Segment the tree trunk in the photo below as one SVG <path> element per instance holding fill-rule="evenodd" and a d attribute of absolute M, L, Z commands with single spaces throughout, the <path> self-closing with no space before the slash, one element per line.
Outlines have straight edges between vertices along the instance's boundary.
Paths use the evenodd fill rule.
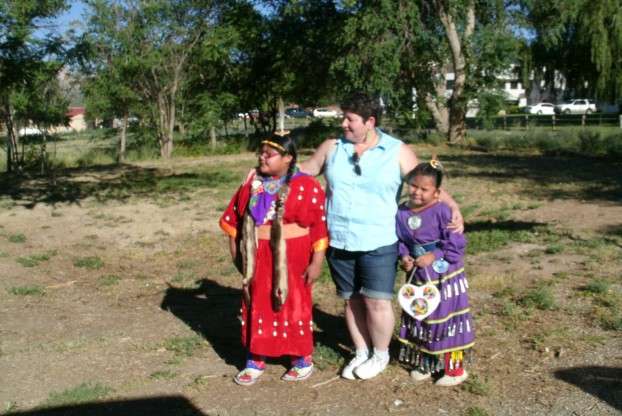
<path fill-rule="evenodd" d="M 126 144 L 126 134 L 128 122 L 128 117 L 127 110 L 124 114 L 123 126 L 122 126 L 120 142 L 120 146 L 119 163 L 123 164 L 125 160 Z"/>
<path fill-rule="evenodd" d="M 450 127 L 448 133 L 448 142 L 451 144 L 457 144 L 462 142 L 466 137 L 467 128 L 466 121 L 466 110 L 463 106 L 457 105 L 451 107 L 449 118 L 449 123 Z"/>
<path fill-rule="evenodd" d="M 213 150 L 216 146 L 216 133 L 215 128 L 216 127 L 212 126 L 210 128 L 210 132 L 211 144 Z"/>
<path fill-rule="evenodd" d="M 430 113 L 433 119 L 434 124 L 436 129 L 439 133 L 446 134 L 449 132 L 449 124 L 450 126 L 449 113 L 447 107 L 440 105 L 430 97 L 426 97 L 425 102 L 426 107 Z"/>
<path fill-rule="evenodd" d="M 449 103 L 449 128 L 448 139 L 449 143 L 454 144 L 461 142 L 466 136 L 466 110 L 467 102 L 462 98 L 465 91 L 465 84 L 467 76 L 467 61 L 468 45 L 470 44 L 475 25 L 475 4 L 472 0 L 468 2 L 467 17 L 466 24 L 463 28 L 462 38 L 460 37 L 459 30 L 453 17 L 450 10 L 446 8 L 446 3 L 439 0 L 435 0 L 435 6 L 440 20 L 443 26 L 452 56 L 453 66 L 455 76 L 454 83 L 454 88 Z"/>

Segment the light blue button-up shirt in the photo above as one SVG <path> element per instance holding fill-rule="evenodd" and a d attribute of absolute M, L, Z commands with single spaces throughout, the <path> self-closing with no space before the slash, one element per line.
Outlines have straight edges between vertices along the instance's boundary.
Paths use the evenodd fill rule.
<path fill-rule="evenodd" d="M 369 251 L 397 242 L 395 218 L 402 185 L 398 156 L 403 142 L 375 129 L 381 138 L 376 146 L 365 151 L 360 159 L 361 176 L 355 174 L 353 158 L 354 144 L 342 137 L 337 140 L 336 147 L 326 160 L 324 172 L 327 184 L 327 223 L 330 240 L 330 246 L 351 251 Z"/>

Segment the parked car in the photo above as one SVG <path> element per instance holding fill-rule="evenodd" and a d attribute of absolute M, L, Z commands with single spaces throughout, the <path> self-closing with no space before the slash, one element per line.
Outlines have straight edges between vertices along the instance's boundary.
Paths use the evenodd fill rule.
<path fill-rule="evenodd" d="M 27 127 L 19 130 L 19 132 L 18 132 L 20 136 L 31 135 L 40 135 L 44 133 L 40 130 L 41 129 L 31 127 Z"/>
<path fill-rule="evenodd" d="M 576 99 L 559 104 L 555 106 L 555 112 L 558 114 L 590 114 L 597 111 L 596 106 L 593 101 L 586 99 Z"/>
<path fill-rule="evenodd" d="M 307 111 L 303 108 L 287 108 L 285 111 L 285 117 L 288 118 L 304 118 L 312 116 L 311 112 Z"/>
<path fill-rule="evenodd" d="M 316 108 L 313 112 L 313 116 L 317 118 L 334 118 L 338 117 L 338 115 L 336 111 L 326 108 Z"/>
<path fill-rule="evenodd" d="M 524 112 L 528 114 L 547 115 L 555 115 L 555 106 L 550 103 L 546 103 L 542 102 L 544 103 L 539 103 L 531 105 L 525 107 Z"/>
<path fill-rule="evenodd" d="M 253 109 L 246 113 L 239 113 L 243 116 L 240 118 L 244 118 L 248 119 L 249 117 L 255 120 L 262 118 L 268 118 L 271 116 L 267 113 L 261 112 L 257 109 Z"/>

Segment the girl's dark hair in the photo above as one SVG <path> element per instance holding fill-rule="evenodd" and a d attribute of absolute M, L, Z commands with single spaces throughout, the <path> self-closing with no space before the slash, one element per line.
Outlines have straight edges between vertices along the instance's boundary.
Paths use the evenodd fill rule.
<path fill-rule="evenodd" d="M 442 183 L 443 177 L 445 173 L 444 168 L 437 159 L 433 159 L 431 162 L 418 164 L 413 170 L 409 172 L 406 179 L 408 183 L 415 177 L 418 176 L 431 177 L 435 182 L 436 188 L 440 188 Z"/>
<path fill-rule="evenodd" d="M 292 156 L 292 160 L 287 173 L 285 184 L 289 185 L 290 181 L 295 169 L 297 160 L 297 150 L 294 139 L 288 134 L 281 135 L 279 134 L 273 134 L 270 138 L 263 141 L 262 144 L 265 144 L 276 150 L 281 156 L 290 155 Z M 277 146 L 272 145 L 276 144 Z"/>
<path fill-rule="evenodd" d="M 371 117 L 375 117 L 375 126 L 379 127 L 381 123 L 383 110 L 382 106 L 381 106 L 379 97 L 363 92 L 354 92 L 343 98 L 340 103 L 340 107 L 343 112 L 348 111 L 356 114 L 362 117 L 365 122 Z"/>

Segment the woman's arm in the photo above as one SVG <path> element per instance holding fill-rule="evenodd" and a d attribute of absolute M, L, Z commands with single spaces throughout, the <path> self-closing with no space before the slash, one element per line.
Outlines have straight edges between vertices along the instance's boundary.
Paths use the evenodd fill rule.
<path fill-rule="evenodd" d="M 336 139 L 328 139 L 323 142 L 316 150 L 310 158 L 303 162 L 299 162 L 298 165 L 301 171 L 315 177 L 323 173 L 326 160 L 331 153 L 334 149 L 336 145 Z"/>
<path fill-rule="evenodd" d="M 452 215 L 451 220 L 447 226 L 447 228 L 451 230 L 455 233 L 464 233 L 464 220 L 461 213 L 460 208 L 456 201 L 445 191 L 442 189 L 440 189 L 439 199 L 444 202 L 450 207 Z"/>
<path fill-rule="evenodd" d="M 400 170 L 401 179 L 405 179 L 406 175 L 413 169 L 417 166 L 419 162 L 417 157 L 414 151 L 410 146 L 406 144 L 402 144 L 398 155 L 398 159 Z"/>

